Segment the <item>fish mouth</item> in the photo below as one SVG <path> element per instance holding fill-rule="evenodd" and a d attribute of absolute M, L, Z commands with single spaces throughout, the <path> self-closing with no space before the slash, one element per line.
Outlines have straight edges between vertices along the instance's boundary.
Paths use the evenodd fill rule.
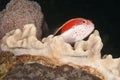
<path fill-rule="evenodd" d="M 86 24 L 91 26 L 94 27 L 94 25 L 90 20 L 86 20 Z"/>
<path fill-rule="evenodd" d="M 95 27 L 95 25 L 89 20 L 87 20 L 86 27 L 90 30 L 88 31 L 89 33 L 90 34 L 94 31 Z"/>

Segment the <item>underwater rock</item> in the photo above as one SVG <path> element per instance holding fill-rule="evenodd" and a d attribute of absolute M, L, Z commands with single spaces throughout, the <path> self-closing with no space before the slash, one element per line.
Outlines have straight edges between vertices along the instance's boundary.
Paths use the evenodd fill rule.
<path fill-rule="evenodd" d="M 69 65 L 75 68 L 83 67 L 86 68 L 85 66 L 87 66 L 90 68 L 86 70 L 88 71 L 92 74 L 97 75 L 103 80 L 120 80 L 120 58 L 112 58 L 112 56 L 110 55 L 105 56 L 107 57 L 101 58 L 101 50 L 103 46 L 100 36 L 98 31 L 96 30 L 89 36 L 87 40 L 85 40 L 77 41 L 73 47 L 68 43 L 66 43 L 62 37 L 58 35 L 58 36 L 49 35 L 48 37 L 42 39 L 42 41 L 38 40 L 36 36 L 37 33 L 36 28 L 34 24 L 27 24 L 26 26 L 25 24 L 23 29 L 19 29 L 13 30 L 9 32 L 3 37 L 2 42 L 1 49 L 4 51 L 8 51 L 12 53 L 16 56 L 23 56 L 23 58 L 27 55 L 34 56 L 34 57 L 29 59 L 27 63 L 34 63 L 35 61 L 38 63 L 46 65 L 52 64 L 56 66 L 61 66 L 65 64 Z M 41 61 L 38 61 L 37 60 L 38 59 L 44 60 L 42 61 L 48 64 L 41 63 Z M 95 72 L 95 71 L 99 72 L 99 74 Z M 93 69 L 94 67 L 94 71 Z M 22 60 L 22 57 L 21 58 Z M 31 59 L 33 60 L 30 60 Z M 24 63 L 24 60 L 23 61 Z"/>
<path fill-rule="evenodd" d="M 88 73 L 88 72 L 81 69 L 76 69 L 71 66 L 67 65 L 63 65 L 59 67 L 53 68 L 49 67 L 36 63 L 33 63 L 29 64 L 18 64 L 13 67 L 15 68 L 10 69 L 10 70 L 3 79 L 4 80 L 103 80 L 98 77 Z"/>

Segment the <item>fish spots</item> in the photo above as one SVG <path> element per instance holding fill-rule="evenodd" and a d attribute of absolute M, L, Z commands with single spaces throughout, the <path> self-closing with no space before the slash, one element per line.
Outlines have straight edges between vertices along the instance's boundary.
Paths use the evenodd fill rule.
<path fill-rule="evenodd" d="M 73 31 L 72 38 L 78 38 L 76 37 L 83 38 L 84 38 L 85 35 L 87 31 L 86 32 L 87 29 L 85 28 L 88 28 L 82 25 L 79 26 L 77 26 L 73 28 Z"/>
<path fill-rule="evenodd" d="M 61 25 L 61 35 L 64 39 L 66 42 L 73 43 L 77 41 L 81 40 L 87 37 L 94 29 L 94 24 L 89 20 L 82 18 L 74 18 L 76 19 L 72 19 L 68 21 L 64 24 L 63 25 L 62 27 Z"/>

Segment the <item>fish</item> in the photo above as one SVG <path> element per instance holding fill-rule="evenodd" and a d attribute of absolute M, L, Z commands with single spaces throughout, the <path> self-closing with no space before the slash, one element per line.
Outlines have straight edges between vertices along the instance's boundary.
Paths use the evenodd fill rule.
<path fill-rule="evenodd" d="M 64 42 L 70 43 L 71 43 L 71 44 L 84 39 L 87 37 L 93 32 L 94 28 L 95 28 L 93 23 L 91 23 L 93 22 L 88 19 L 82 18 L 74 18 L 72 19 L 71 19 L 66 22 L 60 27 L 58 28 L 54 34 L 54 35 L 58 33 L 60 30 L 60 35 L 58 36 L 64 37 L 62 38 L 66 41 Z"/>

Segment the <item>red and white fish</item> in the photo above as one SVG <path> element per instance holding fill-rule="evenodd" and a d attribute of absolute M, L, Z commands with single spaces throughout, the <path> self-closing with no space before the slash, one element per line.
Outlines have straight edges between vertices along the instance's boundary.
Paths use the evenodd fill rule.
<path fill-rule="evenodd" d="M 56 34 L 60 29 L 61 31 L 61 32 L 60 36 L 62 36 L 66 42 L 70 43 L 74 43 L 75 42 L 83 39 L 87 37 L 94 29 L 94 24 L 89 20 L 82 18 L 76 18 L 72 19 L 63 24 L 55 33 Z"/>

